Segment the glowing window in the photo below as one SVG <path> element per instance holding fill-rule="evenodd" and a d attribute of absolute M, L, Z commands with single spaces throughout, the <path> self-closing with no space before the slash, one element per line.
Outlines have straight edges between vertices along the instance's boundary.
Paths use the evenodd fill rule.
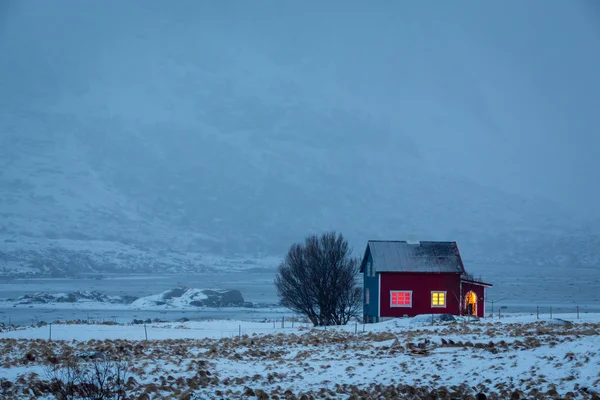
<path fill-rule="evenodd" d="M 431 306 L 434 307 L 446 307 L 446 292 L 444 291 L 432 291 L 431 294 Z"/>
<path fill-rule="evenodd" d="M 390 291 L 391 303 L 391 307 L 412 307 L 412 291 Z"/>

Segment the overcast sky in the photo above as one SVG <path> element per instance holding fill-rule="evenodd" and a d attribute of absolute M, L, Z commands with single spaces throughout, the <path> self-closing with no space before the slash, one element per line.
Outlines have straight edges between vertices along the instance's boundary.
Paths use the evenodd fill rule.
<path fill-rule="evenodd" d="M 340 108 L 372 115 L 375 124 L 386 127 L 392 134 L 410 138 L 424 166 L 442 174 L 459 175 L 521 195 L 549 197 L 581 215 L 600 216 L 600 40 L 600 4 L 596 1 L 537 0 L 533 1 L 459 2 L 257 1 L 202 2 L 198 1 L 47 1 L 0 0 L 0 106 L 4 109 L 69 113 L 82 118 L 92 115 L 114 115 L 127 119 L 196 125 L 197 94 L 216 72 L 227 75 L 233 83 L 233 90 L 277 101 L 303 101 L 325 109 Z"/>

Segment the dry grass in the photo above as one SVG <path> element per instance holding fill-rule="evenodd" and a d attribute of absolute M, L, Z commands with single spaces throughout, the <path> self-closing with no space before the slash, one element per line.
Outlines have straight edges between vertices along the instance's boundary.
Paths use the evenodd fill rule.
<path fill-rule="evenodd" d="M 600 364 L 598 380 L 586 386 L 574 385 L 572 390 L 562 393 L 557 389 L 560 383 L 576 381 L 573 373 L 551 383 L 536 366 L 519 378 L 499 382 L 483 378 L 485 371 L 474 371 L 469 378 L 470 385 L 446 386 L 436 370 L 443 371 L 463 359 L 475 360 L 490 356 L 503 357 L 503 362 L 490 366 L 490 371 L 500 373 L 516 366 L 520 353 L 543 347 L 551 348 L 587 337 L 600 335 L 600 324 L 549 325 L 542 323 L 497 325 L 484 323 L 476 325 L 457 324 L 431 329 L 415 329 L 408 331 L 356 334 L 332 330 L 303 330 L 295 334 L 245 335 L 239 338 L 207 339 L 196 340 L 186 339 L 151 341 L 109 340 L 93 340 L 85 342 L 12 339 L 0 339 L 0 367 L 6 369 L 29 367 L 32 372 L 21 373 L 15 380 L 0 379 L 0 399 L 30 399 L 49 393 L 49 384 L 39 372 L 41 367 L 79 360 L 78 352 L 99 352 L 107 358 L 129 362 L 131 366 L 127 386 L 132 399 L 191 399 L 214 398 L 303 399 L 343 397 L 353 399 L 434 398 L 440 399 L 463 398 L 515 398 L 544 399 L 573 398 L 594 399 L 600 380 Z M 367 382 L 348 384 L 343 381 L 359 381 L 363 373 L 377 363 L 387 361 L 394 371 L 403 374 L 414 374 L 414 384 L 407 385 L 400 382 L 381 384 Z M 568 364 L 574 371 L 598 359 L 598 349 L 585 353 L 566 352 L 562 357 L 542 356 L 540 360 L 557 368 Z M 426 372 L 418 369 L 409 351 L 415 348 L 425 348 L 429 351 L 451 351 L 447 356 L 432 358 L 429 362 L 435 367 Z M 340 365 L 339 382 L 319 381 L 317 385 L 302 385 L 305 379 L 318 377 Z"/>

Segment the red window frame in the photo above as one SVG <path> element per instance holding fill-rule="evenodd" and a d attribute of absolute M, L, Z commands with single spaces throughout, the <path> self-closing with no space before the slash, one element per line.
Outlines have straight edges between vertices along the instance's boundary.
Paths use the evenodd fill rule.
<path fill-rule="evenodd" d="M 412 307 L 412 291 L 402 290 L 391 290 L 390 293 L 390 307 Z"/>

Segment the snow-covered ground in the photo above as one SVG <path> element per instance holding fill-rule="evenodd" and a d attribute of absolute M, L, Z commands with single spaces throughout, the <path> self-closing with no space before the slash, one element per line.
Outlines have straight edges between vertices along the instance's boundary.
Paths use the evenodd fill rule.
<path fill-rule="evenodd" d="M 361 325 L 353 323 L 343 327 L 313 328 L 297 321 L 257 322 L 227 320 L 139 325 L 102 325 L 64 324 L 3 330 L 0 334 L 0 398 L 22 398 L 31 387 L 42 395 L 47 366 L 55 358 L 70 358 L 78 351 L 100 352 L 103 356 L 130 362 L 128 390 L 137 396 L 144 392 L 152 399 L 183 398 L 201 399 L 208 398 L 300 398 L 303 394 L 333 398 L 373 398 L 384 395 L 397 398 L 435 393 L 438 398 L 461 398 L 469 394 L 485 393 L 489 398 L 509 398 L 516 392 L 523 398 L 593 398 L 593 392 L 600 392 L 600 314 L 585 313 L 578 318 L 575 314 L 561 314 L 552 319 L 537 319 L 535 315 L 509 315 L 504 318 L 431 324 L 430 318 L 399 319 L 376 324 Z"/>

